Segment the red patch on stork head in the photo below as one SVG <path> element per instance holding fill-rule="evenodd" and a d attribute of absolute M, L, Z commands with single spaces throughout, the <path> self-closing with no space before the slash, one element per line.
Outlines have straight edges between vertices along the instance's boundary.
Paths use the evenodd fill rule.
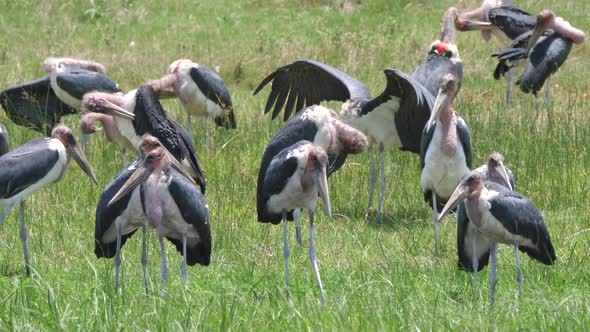
<path fill-rule="evenodd" d="M 446 41 L 442 41 L 436 45 L 435 49 L 439 54 L 443 54 L 446 51 L 448 44 Z"/>

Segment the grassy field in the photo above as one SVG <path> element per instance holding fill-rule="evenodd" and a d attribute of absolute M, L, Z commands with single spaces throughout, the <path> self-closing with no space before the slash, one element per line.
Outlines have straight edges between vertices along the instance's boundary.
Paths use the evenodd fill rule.
<path fill-rule="evenodd" d="M 190 268 L 187 288 L 183 291 L 180 273 L 181 257 L 168 244 L 169 296 L 162 300 L 157 237 L 151 233 L 148 239 L 150 296 L 143 291 L 139 236 L 128 242 L 123 249 L 122 292 L 114 293 L 114 261 L 95 258 L 93 251 L 94 210 L 102 189 L 122 167 L 122 157 L 117 147 L 96 134 L 87 155 L 100 183 L 96 187 L 74 166 L 64 180 L 33 195 L 28 201 L 27 220 L 33 277 L 25 277 L 16 208 L 0 228 L 0 330 L 347 330 L 583 330 L 590 325 L 590 212 L 589 208 L 590 74 L 588 43 L 574 46 L 567 62 L 552 80 L 554 127 L 548 128 L 546 115 L 533 132 L 528 129 L 534 114 L 534 97 L 516 92 L 514 106 L 507 110 L 503 103 L 505 83 L 492 80 L 494 61 L 487 56 L 498 47 L 494 42 L 484 43 L 478 34 L 458 34 L 457 42 L 465 68 L 463 86 L 454 107 L 464 117 L 471 130 L 475 165 L 481 164 L 493 150 L 502 152 L 516 176 L 517 188 L 543 211 L 558 257 L 557 265 L 548 268 L 523 257 L 524 295 L 519 297 L 512 247 L 500 246 L 497 303 L 490 307 L 488 300 L 487 270 L 481 273 L 478 293 L 474 293 L 471 275 L 456 270 L 455 223 L 449 217 L 441 227 L 441 254 L 434 256 L 430 210 L 421 197 L 419 156 L 394 150 L 386 152 L 385 224 L 375 225 L 375 213 L 364 219 L 369 185 L 368 154 L 355 156 L 329 181 L 334 218 L 329 220 L 319 211 L 316 229 L 317 254 L 328 302 L 323 307 L 308 259 L 307 218 L 304 214 L 304 246 L 298 248 L 291 230 L 291 296 L 285 295 L 281 228 L 256 222 L 255 185 L 260 159 L 267 143 L 283 124 L 261 114 L 268 91 L 253 97 L 251 93 L 259 81 L 276 67 L 301 58 L 313 58 L 341 69 L 367 84 L 374 95 L 381 92 L 385 81 L 382 69 L 389 67 L 411 72 L 422 61 L 431 42 L 438 37 L 441 14 L 452 4 L 461 11 L 479 5 L 479 1 L 357 1 L 344 5 L 337 0 L 162 1 L 0 1 L 0 88 L 44 76 L 41 63 L 46 56 L 69 56 L 92 59 L 105 64 L 109 74 L 125 91 L 164 74 L 172 61 L 183 56 L 218 69 L 231 90 L 237 116 L 238 130 L 213 130 L 209 151 L 202 145 L 204 124 L 200 120 L 195 141 L 207 179 L 213 246 L 211 266 Z M 590 31 L 587 1 L 519 1 L 519 5 L 534 13 L 549 7 L 586 32 Z M 10 123 L 2 111 L 0 119 L 9 129 L 13 148 L 39 135 Z M 167 100 L 163 106 L 184 124 L 185 118 L 178 103 Z M 64 119 L 67 124 L 77 128 L 78 116 Z"/>

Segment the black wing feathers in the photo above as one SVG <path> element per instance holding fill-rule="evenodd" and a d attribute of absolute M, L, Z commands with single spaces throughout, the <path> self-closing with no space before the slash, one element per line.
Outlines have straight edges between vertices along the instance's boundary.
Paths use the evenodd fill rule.
<path fill-rule="evenodd" d="M 50 77 L 44 78 L 21 84 L 12 86 L 0 92 L 0 103 L 11 120 L 18 125 L 33 129 L 49 136 L 53 127 L 59 122 L 62 116 L 77 113 L 77 111 L 61 101 L 57 96 L 51 87 Z"/>

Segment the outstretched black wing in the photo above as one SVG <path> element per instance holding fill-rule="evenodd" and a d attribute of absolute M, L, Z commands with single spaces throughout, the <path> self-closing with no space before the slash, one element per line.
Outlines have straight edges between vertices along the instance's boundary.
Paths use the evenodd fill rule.
<path fill-rule="evenodd" d="M 422 131 L 430 115 L 435 99 L 426 88 L 419 83 L 410 76 L 398 70 L 392 69 L 384 69 L 387 81 L 386 89 L 377 97 L 363 105 L 361 112 L 364 115 L 374 110 L 384 107 L 397 107 L 397 109 L 388 110 L 395 113 L 395 124 L 397 133 L 402 143 L 401 150 L 406 151 L 410 151 L 418 154 L 420 151 L 420 144 Z M 397 98 L 400 104 L 388 104 L 387 102 L 393 98 Z"/>
<path fill-rule="evenodd" d="M 61 101 L 57 96 L 51 87 L 50 77 L 44 78 L 21 84 L 12 86 L 0 92 L 0 103 L 11 120 L 16 124 L 25 127 L 33 129 L 49 136 L 56 123 L 60 122 L 61 116 L 78 113 L 77 111 Z"/>
<path fill-rule="evenodd" d="M 266 114 L 274 107 L 272 118 L 276 118 L 284 105 L 284 121 L 288 120 L 293 112 L 294 107 L 296 112 L 307 106 L 317 105 L 322 101 L 346 101 L 350 99 L 371 100 L 369 89 L 362 83 L 343 72 L 330 66 L 311 60 L 300 60 L 279 68 L 266 77 L 258 86 L 254 92 L 255 96 L 267 84 L 272 82 L 272 88 L 265 107 Z"/>

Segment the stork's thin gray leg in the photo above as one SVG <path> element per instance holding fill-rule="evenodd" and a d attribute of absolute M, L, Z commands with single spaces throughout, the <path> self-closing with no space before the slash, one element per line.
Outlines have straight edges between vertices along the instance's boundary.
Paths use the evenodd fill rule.
<path fill-rule="evenodd" d="M 497 264 L 497 252 L 498 246 L 497 242 L 494 242 L 491 247 L 490 250 L 491 254 L 490 275 L 489 279 L 490 293 L 490 303 L 493 305 L 495 301 L 495 292 L 497 280 L 496 276 Z"/>
<path fill-rule="evenodd" d="M 373 199 L 374 195 L 376 180 L 376 173 L 374 157 L 374 151 L 372 148 L 372 144 L 369 148 L 370 166 L 370 183 L 369 200 L 365 218 L 367 218 L 369 213 L 372 206 Z"/>
<path fill-rule="evenodd" d="M 90 134 L 80 133 L 80 142 L 82 146 L 82 148 L 85 154 L 89 153 L 88 152 L 88 148 L 90 141 Z"/>
<path fill-rule="evenodd" d="M 325 295 L 320 276 L 317 264 L 315 255 L 314 242 L 314 211 L 309 209 L 310 221 L 310 239 L 309 258 L 320 290 L 322 298 L 322 304 L 326 305 L 326 300 Z"/>
<path fill-rule="evenodd" d="M 438 221 L 437 204 L 436 195 L 433 189 L 432 194 L 432 206 L 433 210 L 432 214 L 432 218 L 434 230 L 434 250 L 436 256 L 438 253 L 438 242 L 439 238 L 438 233 Z"/>
<path fill-rule="evenodd" d="M 20 236 L 23 248 L 24 259 L 25 261 L 26 276 L 30 276 L 30 266 L 29 259 L 27 242 L 27 238 L 25 226 L 25 202 L 23 199 L 20 204 L 20 210 L 21 215 L 20 216 Z"/>
<path fill-rule="evenodd" d="M 161 235 L 159 235 L 160 248 L 161 254 L 161 273 L 162 275 L 163 289 L 162 295 L 165 299 L 167 296 L 167 276 L 166 261 L 164 245 L 164 237 Z"/>
<path fill-rule="evenodd" d="M 474 234 L 472 244 L 472 265 L 474 276 L 474 294 L 477 294 L 478 288 L 478 261 L 477 250 L 478 235 L 478 231 L 474 229 Z"/>
<path fill-rule="evenodd" d="M 287 221 L 287 211 L 283 209 L 282 213 L 283 217 L 283 231 L 284 251 L 285 273 L 285 280 L 287 289 L 287 293 L 288 295 L 289 283 L 289 272 L 288 265 L 289 255 L 288 242 Z"/>
<path fill-rule="evenodd" d="M 126 150 L 124 147 L 122 150 L 123 165 L 125 166 L 127 165 Z"/>
<path fill-rule="evenodd" d="M 144 282 L 144 287 L 147 295 L 148 294 L 149 294 L 148 286 L 147 269 L 147 250 L 146 245 L 147 241 L 146 237 L 147 233 L 147 226 L 144 224 L 142 228 L 142 249 L 141 262 L 143 270 Z"/>
<path fill-rule="evenodd" d="M 208 130 L 209 118 L 209 113 L 207 113 L 205 121 L 205 143 L 207 150 L 209 146 L 209 134 Z"/>
<path fill-rule="evenodd" d="M 513 84 L 513 79 L 515 75 L 515 69 L 513 66 L 506 74 L 507 85 L 506 98 L 506 103 L 508 107 L 512 107 L 513 92 L 514 82 Z"/>
<path fill-rule="evenodd" d="M 384 157 L 384 147 L 382 143 L 381 142 L 379 146 L 380 162 L 380 171 L 381 175 L 380 184 L 380 194 L 378 211 L 377 218 L 377 222 L 378 224 L 382 224 L 383 213 L 383 209 L 384 191 L 385 182 Z"/>
<path fill-rule="evenodd" d="M 187 259 L 186 244 L 187 240 L 186 238 L 186 234 L 183 234 L 183 259 L 182 272 L 183 286 L 186 287 L 187 275 Z"/>
<path fill-rule="evenodd" d="M 551 126 L 552 122 L 551 102 L 550 92 L 551 80 L 551 74 L 547 79 L 545 83 L 545 87 L 546 91 L 545 90 L 546 105 L 548 120 L 549 125 Z"/>
<path fill-rule="evenodd" d="M 531 130 L 534 129 L 536 123 L 539 118 L 540 114 L 540 97 L 538 93 L 535 93 L 536 103 L 536 110 L 535 117 L 531 125 Z"/>
<path fill-rule="evenodd" d="M 115 292 L 119 291 L 118 290 L 119 282 L 119 276 L 121 260 L 120 256 L 121 254 L 121 227 L 120 223 L 116 223 L 116 244 L 115 265 Z"/>
<path fill-rule="evenodd" d="M 300 221 L 301 217 L 301 212 L 302 212 L 300 208 L 296 208 L 293 212 L 294 218 L 295 220 L 296 236 L 297 243 L 301 246 L 302 244 L 301 223 Z"/>
<path fill-rule="evenodd" d="M 0 217 L 0 226 L 1 226 L 5 218 L 6 218 L 13 206 L 14 205 L 8 205 L 4 210 L 1 216 Z"/>
<path fill-rule="evenodd" d="M 193 138 L 193 132 L 192 117 L 190 113 L 188 111 L 187 113 L 187 122 L 189 134 L 191 138 L 191 141 Z"/>
<path fill-rule="evenodd" d="M 520 256 L 518 244 L 515 244 L 515 251 L 517 267 L 517 278 L 519 285 L 519 294 L 522 295 L 523 293 L 523 272 L 522 272 Z"/>

